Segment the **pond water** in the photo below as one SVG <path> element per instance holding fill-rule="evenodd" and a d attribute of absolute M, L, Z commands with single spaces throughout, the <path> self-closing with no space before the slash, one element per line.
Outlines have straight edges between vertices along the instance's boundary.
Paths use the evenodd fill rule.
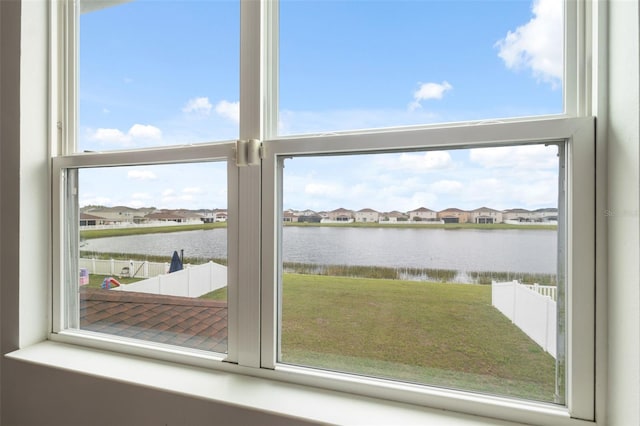
<path fill-rule="evenodd" d="M 553 230 L 453 229 L 389 228 L 285 227 L 283 231 L 283 261 L 321 264 L 365 265 L 411 268 L 451 269 L 461 271 L 501 271 L 555 274 L 557 262 L 557 232 Z M 174 251 L 183 249 L 186 257 L 227 258 L 226 229 L 207 230 L 91 239 L 82 243 L 81 250 L 99 252 L 133 253 L 170 256 Z"/>

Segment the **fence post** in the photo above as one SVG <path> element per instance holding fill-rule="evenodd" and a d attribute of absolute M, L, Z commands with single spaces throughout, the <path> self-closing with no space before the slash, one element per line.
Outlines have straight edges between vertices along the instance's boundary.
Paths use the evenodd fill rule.
<path fill-rule="evenodd" d="M 149 278 L 149 263 L 148 261 L 144 261 L 143 266 L 143 277 L 145 278 Z"/>
<path fill-rule="evenodd" d="M 110 275 L 114 275 L 115 265 L 115 261 L 114 259 L 110 259 Z"/>
<path fill-rule="evenodd" d="M 96 260 L 94 256 L 91 260 L 92 270 L 92 272 L 90 273 L 95 274 L 96 272 Z"/>

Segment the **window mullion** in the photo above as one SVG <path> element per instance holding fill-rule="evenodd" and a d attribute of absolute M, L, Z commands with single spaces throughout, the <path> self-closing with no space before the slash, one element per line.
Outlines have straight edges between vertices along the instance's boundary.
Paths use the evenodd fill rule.
<path fill-rule="evenodd" d="M 237 291 L 232 291 L 229 296 L 230 309 L 235 309 L 238 320 L 236 331 L 228 337 L 237 339 L 237 361 L 241 366 L 260 367 L 260 211 L 261 188 L 260 181 L 260 168 L 255 166 L 237 167 L 237 188 L 238 192 L 237 223 L 243 225 L 237 227 L 237 264 L 231 267 L 237 268 Z M 241 2 L 240 100 L 240 140 L 263 139 L 263 93 L 261 55 L 262 6 L 260 2 Z"/>

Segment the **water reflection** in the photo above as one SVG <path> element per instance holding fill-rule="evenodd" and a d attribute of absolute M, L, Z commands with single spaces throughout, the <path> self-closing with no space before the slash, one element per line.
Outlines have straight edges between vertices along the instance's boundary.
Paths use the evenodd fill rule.
<path fill-rule="evenodd" d="M 553 230 L 439 229 L 351 228 L 318 227 L 285 227 L 283 231 L 283 261 L 320 264 L 368 265 L 400 268 L 420 268 L 451 269 L 461 271 L 505 271 L 555 274 L 557 259 L 557 232 Z M 84 242 L 80 250 L 98 252 L 133 253 L 168 256 L 175 250 L 185 249 L 185 256 L 207 258 L 226 258 L 227 252 L 226 244 L 227 234 L 226 229 L 208 230 L 92 239 Z"/>

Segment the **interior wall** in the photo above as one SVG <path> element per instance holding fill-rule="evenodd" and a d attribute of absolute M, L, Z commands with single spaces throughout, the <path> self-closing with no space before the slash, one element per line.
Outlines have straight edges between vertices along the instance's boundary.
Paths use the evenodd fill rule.
<path fill-rule="evenodd" d="M 640 9 L 637 1 L 613 0 L 609 4 L 609 89 L 607 154 L 608 158 L 608 199 L 607 209 L 599 214 L 607 216 L 608 234 L 608 361 L 607 424 L 613 426 L 640 425 L 640 215 L 640 175 L 639 171 L 640 157 L 639 145 L 640 137 Z"/>
<path fill-rule="evenodd" d="M 3 415 L 3 425 L 64 426 L 143 426 L 228 425 L 297 426 L 313 424 L 298 420 L 211 402 L 101 379 L 54 369 L 8 360 L 5 364 L 5 379 L 3 384 L 7 390 L 4 405 L 9 408 Z"/>
<path fill-rule="evenodd" d="M 0 355 L 17 348 L 18 337 L 18 303 L 17 284 L 19 274 L 17 268 L 18 261 L 19 237 L 17 226 L 19 222 L 19 148 L 19 125 L 20 39 L 20 3 L 14 0 L 0 1 L 0 211 L 0 338 Z M 5 413 L 7 404 L 2 404 L 2 400 L 7 393 L 3 385 L 6 369 L 0 357 L 0 413 Z"/>

